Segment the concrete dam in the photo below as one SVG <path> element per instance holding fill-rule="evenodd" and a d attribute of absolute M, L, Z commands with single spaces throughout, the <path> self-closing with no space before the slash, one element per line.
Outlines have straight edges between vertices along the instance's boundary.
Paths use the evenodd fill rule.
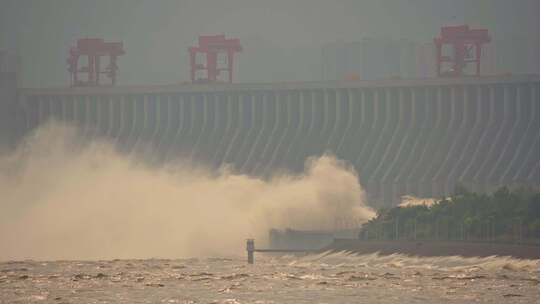
<path fill-rule="evenodd" d="M 439 197 L 452 193 L 457 183 L 478 191 L 489 191 L 501 185 L 540 186 L 540 76 L 507 76 L 502 77 L 475 77 L 410 80 L 399 79 L 374 81 L 287 83 L 277 84 L 188 84 L 161 86 L 52 88 L 48 89 L 19 89 L 11 125 L 19 138 L 51 118 L 76 124 L 87 138 L 106 137 L 116 143 L 121 151 L 129 154 L 143 149 L 154 161 L 162 162 L 181 157 L 216 167 L 229 163 L 241 173 L 264 176 L 281 169 L 293 171 L 302 171 L 306 158 L 329 152 L 350 163 L 357 171 L 372 206 L 396 205 L 400 196 Z"/>

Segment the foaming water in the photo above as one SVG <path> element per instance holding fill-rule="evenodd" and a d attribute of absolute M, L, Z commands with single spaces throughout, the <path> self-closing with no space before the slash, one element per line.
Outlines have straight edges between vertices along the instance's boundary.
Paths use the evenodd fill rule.
<path fill-rule="evenodd" d="M 118 152 L 112 144 L 100 140 L 82 141 L 75 128 L 50 122 L 38 129 L 25 140 L 14 153 L 0 158 L 0 191 L 3 197 L 0 203 L 0 259 L 91 259 L 114 258 L 181 257 L 200 255 L 230 255 L 243 251 L 245 237 L 254 237 L 264 241 L 269 228 L 332 229 L 336 218 L 352 217 L 359 222 L 369 220 L 375 213 L 365 205 L 365 194 L 352 167 L 328 155 L 307 160 L 302 174 L 279 174 L 267 179 L 240 174 L 226 168 L 214 173 L 202 164 L 185 163 L 181 160 L 155 168 L 135 156 L 126 156 Z"/>
<path fill-rule="evenodd" d="M 400 254 L 382 255 L 376 253 L 364 255 L 360 255 L 350 252 L 326 252 L 315 255 L 309 255 L 292 261 L 290 265 L 301 265 L 305 266 L 314 265 L 325 265 L 329 267 L 342 267 L 344 266 L 353 268 L 362 267 L 387 268 L 419 269 L 449 271 L 467 271 L 476 270 L 495 271 L 504 270 L 524 272 L 540 273 L 540 260 L 518 259 L 504 256 L 476 257 L 447 256 L 443 257 L 423 257 L 409 256 Z"/>

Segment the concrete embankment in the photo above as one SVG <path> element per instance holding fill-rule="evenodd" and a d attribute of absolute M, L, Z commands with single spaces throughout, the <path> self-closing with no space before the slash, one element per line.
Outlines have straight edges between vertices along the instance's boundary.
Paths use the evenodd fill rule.
<path fill-rule="evenodd" d="M 456 241 L 371 241 L 348 239 L 336 239 L 331 245 L 325 248 L 325 250 L 332 251 L 347 251 L 362 254 L 369 254 L 377 252 L 382 255 L 399 254 L 428 257 L 439 256 L 487 257 L 488 256 L 509 256 L 521 259 L 540 259 L 540 246 L 511 244 L 491 243 L 462 242 Z"/>

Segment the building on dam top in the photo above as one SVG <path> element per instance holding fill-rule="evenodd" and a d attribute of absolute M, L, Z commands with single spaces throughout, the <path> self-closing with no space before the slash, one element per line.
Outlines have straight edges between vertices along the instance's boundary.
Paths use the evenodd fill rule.
<path fill-rule="evenodd" d="M 391 39 L 379 37 L 367 37 L 358 41 L 329 43 L 323 46 L 321 51 L 322 79 L 326 81 L 345 80 L 352 78 L 367 80 L 398 78 L 431 78 L 436 77 L 436 68 L 435 45 L 430 41 L 421 42 L 404 39 Z M 540 58 L 536 55 L 540 53 L 540 39 L 534 39 L 519 37 L 500 39 L 493 37 L 492 41 L 482 47 L 482 61 L 481 68 L 484 75 L 524 74 L 540 74 Z"/>

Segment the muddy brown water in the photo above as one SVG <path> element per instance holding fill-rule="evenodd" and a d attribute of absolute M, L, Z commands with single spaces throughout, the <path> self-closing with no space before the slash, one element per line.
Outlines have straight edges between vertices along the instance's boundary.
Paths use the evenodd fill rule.
<path fill-rule="evenodd" d="M 505 257 L 468 258 L 458 257 L 441 257 L 425 258 L 396 255 L 380 256 L 376 254 L 362 255 L 342 253 L 325 253 L 317 255 L 302 256 L 257 254 L 255 265 L 247 265 L 244 257 L 164 260 L 159 259 L 94 261 L 9 261 L 0 263 L 0 303 L 268 303 L 540 303 L 540 260 L 521 260 Z"/>

